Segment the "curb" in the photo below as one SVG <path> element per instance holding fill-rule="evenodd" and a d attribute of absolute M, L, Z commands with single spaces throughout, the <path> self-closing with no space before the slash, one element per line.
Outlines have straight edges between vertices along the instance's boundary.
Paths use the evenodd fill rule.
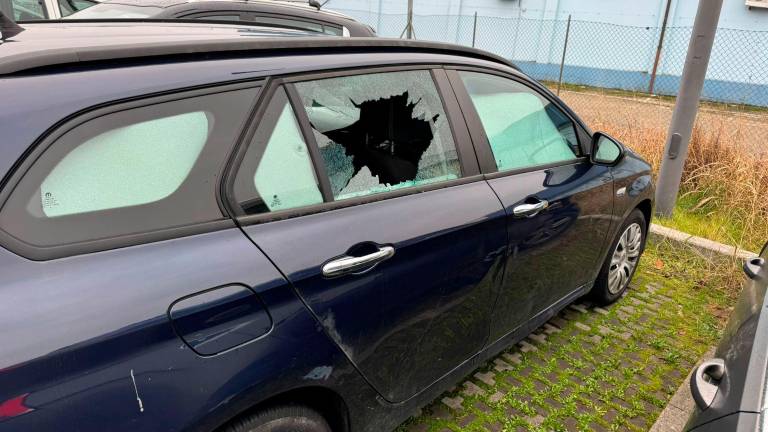
<path fill-rule="evenodd" d="M 749 259 L 759 255 L 756 253 L 700 237 L 695 236 L 673 229 L 652 223 L 650 227 L 650 232 L 654 234 L 671 240 L 690 245 L 699 249 L 741 259 Z"/>
<path fill-rule="evenodd" d="M 695 404 L 691 396 L 689 384 L 692 369 L 659 416 L 649 432 L 678 432 L 683 431 L 688 420 L 695 408 Z M 715 347 L 708 348 L 708 350 L 697 363 L 697 366 L 706 359 L 714 357 Z"/>

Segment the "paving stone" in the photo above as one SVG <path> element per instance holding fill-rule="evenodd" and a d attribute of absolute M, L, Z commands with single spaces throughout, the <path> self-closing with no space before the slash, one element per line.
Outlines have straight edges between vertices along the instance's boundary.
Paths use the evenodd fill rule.
<path fill-rule="evenodd" d="M 505 409 L 505 414 L 507 418 L 518 417 L 524 417 L 524 413 L 519 410 L 516 408 L 511 406 L 507 406 Z"/>
<path fill-rule="evenodd" d="M 446 406 L 442 400 L 442 404 L 430 410 L 432 418 L 440 420 L 445 420 L 453 418 L 453 416 L 448 410 Z M 446 399 L 448 398 L 443 398 Z"/>
<path fill-rule="evenodd" d="M 464 390 L 463 388 L 462 393 L 468 396 L 477 396 L 485 394 L 484 390 L 472 382 L 467 380 L 464 384 Z"/>
<path fill-rule="evenodd" d="M 489 402 L 493 403 L 497 403 L 503 400 L 505 396 L 502 392 L 498 391 L 497 391 L 488 398 Z"/>
<path fill-rule="evenodd" d="M 608 315 L 609 313 L 609 311 L 601 307 L 595 307 L 593 310 L 598 313 L 602 315 Z"/>
<path fill-rule="evenodd" d="M 593 422 L 589 424 L 589 430 L 593 431 L 594 432 L 604 432 L 608 430 L 608 429 L 597 423 Z"/>
<path fill-rule="evenodd" d="M 565 360 L 559 357 L 556 361 L 557 369 L 561 372 L 571 368 L 571 365 Z"/>
<path fill-rule="evenodd" d="M 634 307 L 627 305 L 625 305 L 620 307 L 621 310 L 629 314 L 633 314 L 636 313 L 636 309 Z"/>
<path fill-rule="evenodd" d="M 593 335 L 588 338 L 588 340 L 591 342 L 595 344 L 599 344 L 602 340 L 602 337 L 597 335 Z"/>
<path fill-rule="evenodd" d="M 588 312 L 587 308 L 583 305 L 579 304 L 571 304 L 569 307 L 572 309 L 577 311 L 581 313 L 588 313 Z"/>
<path fill-rule="evenodd" d="M 550 409 L 550 411 L 562 409 L 560 408 L 564 407 L 562 403 L 554 399 L 550 398 L 545 398 L 544 402 Z"/>
<path fill-rule="evenodd" d="M 567 432 L 577 432 L 578 430 L 578 422 L 575 418 L 571 417 L 565 418 L 562 422 Z"/>
<path fill-rule="evenodd" d="M 544 417 L 540 415 L 535 415 L 537 416 L 527 418 L 526 420 L 532 425 L 536 427 L 538 427 L 543 423 L 545 419 Z"/>
<path fill-rule="evenodd" d="M 538 379 L 534 379 L 536 380 L 533 380 L 533 385 L 537 392 L 542 392 L 548 389 L 549 385 L 548 384 L 543 382 Z"/>
<path fill-rule="evenodd" d="M 567 325 L 567 321 L 562 318 L 558 316 L 551 319 L 549 322 L 550 323 L 555 326 L 561 329 L 564 329 Z"/>
<path fill-rule="evenodd" d="M 537 334 L 533 333 L 528 336 L 529 339 L 537 343 L 542 344 L 546 343 L 546 336 L 543 334 Z"/>
<path fill-rule="evenodd" d="M 582 318 L 582 314 L 579 312 L 574 311 L 570 309 L 566 309 L 563 313 L 564 318 L 570 321 L 580 320 Z"/>
<path fill-rule="evenodd" d="M 476 419 L 478 417 L 474 414 L 470 413 L 470 414 L 461 419 L 458 423 L 462 428 L 466 427 Z"/>
<path fill-rule="evenodd" d="M 630 315 L 629 315 L 623 311 L 619 310 L 616 315 L 617 315 L 618 319 L 622 321 L 627 321 L 630 319 Z"/>
<path fill-rule="evenodd" d="M 548 323 L 545 323 L 543 326 L 544 333 L 548 335 L 561 332 L 561 331 L 562 330 L 555 326 Z"/>
<path fill-rule="evenodd" d="M 647 303 L 647 307 L 655 311 L 659 311 L 661 307 L 661 305 L 657 303 L 652 302 L 648 302 L 650 303 Z"/>
<path fill-rule="evenodd" d="M 605 336 L 609 336 L 613 334 L 614 333 L 613 330 L 610 329 L 604 326 L 600 325 L 599 327 L 598 325 L 598 331 L 601 335 Z"/>
<path fill-rule="evenodd" d="M 533 371 L 533 369 L 529 366 L 522 369 L 518 372 L 520 376 L 520 377 L 524 378 L 530 376 Z"/>
<path fill-rule="evenodd" d="M 520 349 L 521 352 L 526 353 L 532 351 L 536 351 L 537 349 L 535 346 L 525 341 L 521 341 L 518 345 L 519 345 Z"/>
<path fill-rule="evenodd" d="M 492 423 L 486 423 L 483 425 L 486 430 L 490 432 L 499 432 L 503 431 L 504 426 L 501 422 L 496 421 Z"/>
<path fill-rule="evenodd" d="M 521 353 L 505 353 L 501 356 L 505 359 L 510 362 L 518 365 L 522 363 Z"/>
<path fill-rule="evenodd" d="M 510 364 L 503 360 L 499 358 L 495 359 L 494 360 L 494 369 L 500 372 L 513 370 L 514 369 Z"/>
<path fill-rule="evenodd" d="M 462 410 L 463 406 L 462 407 L 463 400 L 464 399 L 459 396 L 452 398 L 448 397 L 444 397 L 442 400 L 443 405 L 444 404 L 450 408 L 457 411 Z"/>
<path fill-rule="evenodd" d="M 495 384 L 494 374 L 490 372 L 483 373 L 479 372 L 473 376 L 482 382 L 490 386 L 494 386 Z"/>
<path fill-rule="evenodd" d="M 579 329 L 583 331 L 590 331 L 591 329 L 590 327 L 580 322 L 575 322 L 574 325 Z"/>
<path fill-rule="evenodd" d="M 522 383 L 514 377 L 508 376 L 509 377 L 505 377 L 505 381 L 513 387 L 521 387 L 522 385 Z"/>
<path fill-rule="evenodd" d="M 631 423 L 639 428 L 646 429 L 648 425 L 647 426 L 646 419 L 644 418 L 639 416 L 631 419 L 630 418 L 630 423 Z"/>
<path fill-rule="evenodd" d="M 603 415 L 603 419 L 608 423 L 613 423 L 616 418 L 617 418 L 619 414 L 615 409 L 611 408 Z"/>

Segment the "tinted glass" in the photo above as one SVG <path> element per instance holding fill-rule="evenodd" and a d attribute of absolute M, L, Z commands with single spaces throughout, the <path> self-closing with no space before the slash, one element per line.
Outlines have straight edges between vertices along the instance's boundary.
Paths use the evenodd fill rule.
<path fill-rule="evenodd" d="M 574 159 L 578 158 L 578 143 L 574 126 L 570 119 L 558 108 L 534 90 L 515 81 L 494 75 L 471 72 L 459 72 L 486 132 L 499 171 L 523 168 Z"/>
<path fill-rule="evenodd" d="M 60 136 L 40 157 L 26 174 L 0 211 L 0 228 L 26 243 L 39 246 L 59 245 L 150 231 L 222 219 L 216 196 L 219 173 L 238 134 L 258 89 L 247 89 L 183 99 L 115 112 L 98 117 L 77 125 Z"/>
<path fill-rule="evenodd" d="M 263 213 L 294 208 L 323 202 L 308 150 L 299 128 L 293 111 L 284 92 L 281 88 L 275 95 L 261 120 L 257 130 L 252 139 L 242 164 L 235 179 L 234 198 L 246 214 Z"/>
<path fill-rule="evenodd" d="M 429 71 L 407 71 L 359 75 L 304 82 L 295 84 L 309 119 L 335 198 L 343 199 L 454 179 L 461 176 L 460 166 L 450 127 L 439 96 Z"/>
<path fill-rule="evenodd" d="M 342 34 L 341 28 L 337 26 L 293 19 L 265 16 L 253 16 L 251 20 L 257 24 L 274 27 L 284 27 L 304 30 L 316 32 L 330 35 L 339 36 Z"/>
<path fill-rule="evenodd" d="M 61 16 L 64 17 L 68 16 L 74 13 L 88 8 L 98 3 L 90 0 L 58 0 Z"/>
<path fill-rule="evenodd" d="M 5 13 L 12 17 L 16 21 L 26 21 L 43 20 L 49 18 L 43 1 L 33 0 L 0 0 L 0 8 Z"/>
<path fill-rule="evenodd" d="M 101 3 L 75 13 L 65 18 L 74 19 L 105 19 L 144 18 L 151 17 L 163 11 L 163 8 L 152 6 L 143 6 L 122 4 L 110 3 Z"/>

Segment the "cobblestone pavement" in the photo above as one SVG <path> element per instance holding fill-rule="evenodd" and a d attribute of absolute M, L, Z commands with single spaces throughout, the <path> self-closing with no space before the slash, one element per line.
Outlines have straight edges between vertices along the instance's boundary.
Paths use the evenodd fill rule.
<path fill-rule="evenodd" d="M 402 426 L 399 431 L 437 432 L 450 431 L 515 431 L 648 430 L 696 361 L 718 339 L 718 329 L 724 317 L 713 311 L 713 298 L 721 294 L 708 292 L 694 282 L 686 283 L 666 278 L 648 266 L 642 266 L 627 294 L 612 306 L 601 308 L 582 302 L 571 305 L 520 343 L 493 359 Z"/>

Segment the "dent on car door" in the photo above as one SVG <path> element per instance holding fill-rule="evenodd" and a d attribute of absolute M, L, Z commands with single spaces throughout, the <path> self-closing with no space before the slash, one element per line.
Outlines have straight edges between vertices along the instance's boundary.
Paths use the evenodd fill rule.
<path fill-rule="evenodd" d="M 488 175 L 488 182 L 504 205 L 507 214 L 508 244 L 508 257 L 503 284 L 493 318 L 491 338 L 500 338 L 558 302 L 583 292 L 596 277 L 602 258 L 602 251 L 611 220 L 613 201 L 612 178 L 610 168 L 592 165 L 582 156 L 580 131 L 571 118 L 555 104 L 533 88 L 509 77 L 476 71 L 448 71 L 477 144 L 481 166 Z"/>
<path fill-rule="evenodd" d="M 275 262 L 297 290 L 322 327 L 374 387 L 389 401 L 403 401 L 420 391 L 480 350 L 487 336 L 488 318 L 501 272 L 505 234 L 502 208 L 489 186 L 477 176 L 478 170 L 464 124 L 451 127 L 432 74 L 445 78 L 442 71 L 410 70 L 394 72 L 361 71 L 353 75 L 303 80 L 278 88 L 265 110 L 236 175 L 232 189 L 233 206 L 241 213 L 240 222 L 249 236 Z"/>

